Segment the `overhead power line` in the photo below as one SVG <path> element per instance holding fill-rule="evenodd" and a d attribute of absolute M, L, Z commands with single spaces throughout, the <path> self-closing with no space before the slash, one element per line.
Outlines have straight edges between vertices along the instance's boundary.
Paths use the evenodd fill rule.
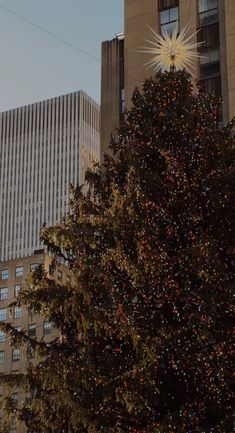
<path fill-rule="evenodd" d="M 54 33 L 45 28 L 40 26 L 24 16 L 19 14 L 13 10 L 1 4 L 0 3 L 0 8 L 13 15 L 19 19 L 30 25 L 53 38 L 74 49 L 85 55 L 95 61 L 100 63 L 100 59 L 97 57 L 91 54 L 85 50 L 70 42 L 66 40 Z"/>

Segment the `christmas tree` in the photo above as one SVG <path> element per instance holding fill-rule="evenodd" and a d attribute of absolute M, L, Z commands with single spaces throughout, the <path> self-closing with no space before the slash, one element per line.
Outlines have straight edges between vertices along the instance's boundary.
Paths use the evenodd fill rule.
<path fill-rule="evenodd" d="M 49 251 L 67 262 L 72 278 L 70 284 L 57 283 L 40 268 L 32 274 L 28 288 L 21 292 L 17 302 L 46 316 L 58 329 L 60 336 L 49 344 L 31 339 L 25 334 L 12 329 L 10 325 L 1 325 L 10 335 L 13 343 L 23 344 L 35 351 L 37 363 L 30 363 L 25 374 L 1 376 L 7 390 L 16 384 L 21 387 L 26 397 L 24 403 L 17 407 L 8 395 L 4 401 L 5 409 L 24 423 L 28 432 L 47 433 L 58 432 L 83 433 L 223 433 L 232 431 L 232 290 L 234 283 L 234 139 L 232 135 L 232 124 L 219 130 L 220 102 L 200 88 L 195 92 L 189 73 L 172 69 L 168 72 L 160 73 L 144 82 L 142 92 L 136 89 L 133 95 L 133 105 L 111 145 L 114 156 L 106 156 L 103 166 L 87 173 L 88 193 L 85 197 L 80 188 L 73 188 L 70 214 L 56 227 L 44 228 L 42 236 Z"/>

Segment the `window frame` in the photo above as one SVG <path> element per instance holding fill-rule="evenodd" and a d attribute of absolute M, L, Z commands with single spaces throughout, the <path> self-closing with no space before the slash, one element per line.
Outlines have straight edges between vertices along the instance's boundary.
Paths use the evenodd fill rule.
<path fill-rule="evenodd" d="M 30 272 L 32 272 L 36 270 L 40 265 L 39 263 L 31 263 L 30 266 Z"/>
<path fill-rule="evenodd" d="M 20 319 L 22 316 L 22 308 L 17 306 L 15 306 L 13 312 L 13 318 L 16 319 Z"/>
<path fill-rule="evenodd" d="M 2 269 L 1 272 L 1 280 L 8 280 L 9 276 L 9 270 L 7 269 Z M 8 275 L 6 277 L 3 275 Z"/>
<path fill-rule="evenodd" d="M 209 8 L 205 10 L 200 12 L 200 0 L 198 0 L 198 21 L 199 27 L 204 27 L 217 23 L 219 20 L 219 13 L 218 0 L 217 1 L 217 7 Z M 202 17 L 207 15 L 209 18 L 211 14 L 212 18 L 213 16 L 213 12 L 212 14 L 210 13 L 215 11 L 217 11 L 217 13 L 218 14 L 214 15 L 218 17 L 214 20 L 213 18 L 210 22 L 210 20 L 203 23 Z M 209 1 L 211 0 L 206 0 Z"/>
<path fill-rule="evenodd" d="M 1 287 L 0 290 L 0 301 L 3 301 L 8 299 L 8 287 Z M 2 295 L 2 294 L 5 289 L 5 296 Z"/>
<path fill-rule="evenodd" d="M 20 288 L 21 290 L 21 285 L 20 284 L 16 284 L 14 287 L 14 297 L 17 298 L 19 294 Z"/>
<path fill-rule="evenodd" d="M 159 12 L 167 9 L 173 8 L 178 6 L 179 8 L 179 0 L 158 0 L 158 10 Z"/>
<path fill-rule="evenodd" d="M 23 266 L 16 266 L 15 271 L 15 276 L 16 278 L 24 276 L 23 275 L 24 270 Z M 22 274 L 21 272 L 19 273 L 18 274 L 19 269 L 22 270 Z"/>
<path fill-rule="evenodd" d="M 15 347 L 15 348 L 12 349 L 12 362 L 15 362 L 20 361 L 20 348 Z M 13 354 L 17 353 L 18 355 L 18 357 L 14 357 L 16 356 Z"/>
<path fill-rule="evenodd" d="M 31 338 L 36 338 L 36 324 L 34 323 L 32 323 L 28 325 L 28 336 Z M 31 334 L 32 329 L 34 332 Z"/>
<path fill-rule="evenodd" d="M 176 27 L 177 29 L 177 33 L 179 30 L 179 7 L 177 6 L 175 7 L 170 8 L 160 11 L 159 14 L 159 19 L 160 31 L 161 35 L 163 31 L 164 29 L 170 36 Z M 176 9 L 177 10 L 177 14 L 178 18 L 176 19 L 171 19 L 171 12 Z M 162 21 L 162 17 L 164 13 L 168 13 L 168 20 L 164 22 Z M 173 26 L 170 32 L 169 33 L 168 28 L 169 26 Z"/>
<path fill-rule="evenodd" d="M 50 335 L 52 332 L 52 322 L 48 320 L 47 320 L 43 322 L 43 336 Z M 49 324 L 51 325 L 48 327 L 44 326 L 46 325 Z M 49 329 L 49 333 L 48 331 Z"/>
<path fill-rule="evenodd" d="M 7 308 L 0 308 L 0 323 L 2 320 L 2 322 L 7 320 Z M 1 314 L 4 310 L 5 312 L 5 318 L 3 319 L 1 319 Z"/>
<path fill-rule="evenodd" d="M 0 344 L 5 342 L 6 340 L 6 335 L 1 329 L 0 331 Z"/>
<path fill-rule="evenodd" d="M 5 350 L 1 350 L 0 353 L 0 365 L 4 365 L 5 363 Z M 2 355 L 4 356 L 1 356 Z"/>

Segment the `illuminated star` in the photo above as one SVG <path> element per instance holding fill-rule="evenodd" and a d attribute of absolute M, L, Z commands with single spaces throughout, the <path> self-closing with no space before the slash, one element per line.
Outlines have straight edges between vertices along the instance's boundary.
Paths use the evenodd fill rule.
<path fill-rule="evenodd" d="M 156 72 L 160 70 L 164 71 L 168 71 L 172 69 L 179 70 L 186 69 L 190 73 L 192 73 L 190 69 L 194 68 L 196 59 L 202 56 L 196 50 L 203 42 L 197 43 L 191 41 L 197 33 L 197 31 L 187 37 L 188 28 L 184 27 L 178 35 L 176 27 L 171 36 L 170 36 L 164 28 L 161 35 L 152 30 L 154 37 L 154 41 L 147 41 L 153 46 L 144 48 L 144 52 L 149 53 L 154 56 L 147 64 L 149 67 L 153 67 Z"/>

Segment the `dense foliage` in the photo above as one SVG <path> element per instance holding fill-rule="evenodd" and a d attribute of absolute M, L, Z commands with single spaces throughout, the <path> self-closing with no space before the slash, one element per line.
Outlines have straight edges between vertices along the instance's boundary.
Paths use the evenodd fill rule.
<path fill-rule="evenodd" d="M 21 292 L 18 302 L 43 314 L 55 323 L 61 336 L 49 344 L 31 339 L 7 326 L 14 343 L 18 341 L 37 352 L 38 364 L 30 363 L 25 375 L 6 376 L 1 379 L 10 387 L 17 379 L 17 386 L 23 386 L 28 397 L 18 408 L 10 398 L 6 398 L 5 407 L 26 424 L 27 432 L 48 433 L 70 432 L 89 433 L 219 433 L 232 432 L 232 380 L 231 376 L 232 338 L 232 293 L 235 263 L 234 251 L 234 142 L 231 125 L 223 129 L 218 128 L 219 102 L 202 90 L 194 91 L 188 73 L 171 71 L 158 74 L 144 83 L 142 92 L 134 91 L 132 109 L 126 113 L 124 123 L 112 143 L 113 157 L 107 155 L 103 166 L 87 173 L 89 193 L 84 197 L 80 188 L 74 188 L 70 214 L 57 226 L 43 229 L 43 238 L 50 252 L 66 260 L 72 276 L 71 283 L 65 284 L 53 281 L 40 269 L 33 273 L 28 288 Z"/>

